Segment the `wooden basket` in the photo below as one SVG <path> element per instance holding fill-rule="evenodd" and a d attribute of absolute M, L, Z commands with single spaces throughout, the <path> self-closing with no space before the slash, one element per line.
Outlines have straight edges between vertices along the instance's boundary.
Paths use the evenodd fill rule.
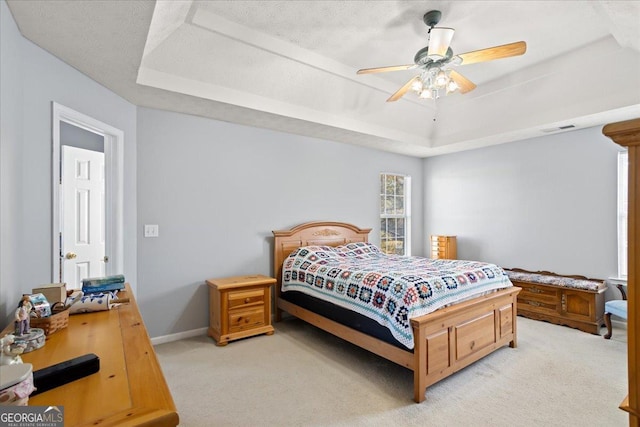
<path fill-rule="evenodd" d="M 47 317 L 30 317 L 30 326 L 33 328 L 39 328 L 44 330 L 44 334 L 48 336 L 68 326 L 69 316 L 69 310 L 64 308 L 64 306 L 60 303 L 56 303 L 52 308 L 52 315 Z"/>

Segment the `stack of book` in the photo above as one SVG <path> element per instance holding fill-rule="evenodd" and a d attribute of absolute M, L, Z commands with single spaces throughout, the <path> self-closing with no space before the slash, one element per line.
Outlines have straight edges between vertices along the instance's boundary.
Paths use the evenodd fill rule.
<path fill-rule="evenodd" d="M 82 279 L 82 292 L 85 294 L 92 293 L 105 292 L 109 292 L 119 290 L 123 290 L 125 287 L 125 280 L 124 275 L 115 275 L 111 276 L 101 277 Z"/>

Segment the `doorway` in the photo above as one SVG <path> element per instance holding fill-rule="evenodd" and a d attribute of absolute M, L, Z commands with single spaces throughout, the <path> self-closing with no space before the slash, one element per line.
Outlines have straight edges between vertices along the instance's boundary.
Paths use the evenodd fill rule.
<path fill-rule="evenodd" d="M 52 283 L 66 282 L 68 290 L 80 288 L 82 278 L 123 273 L 123 151 L 124 133 L 118 129 L 54 102 L 53 107 L 53 128 L 52 191 L 53 197 L 52 222 L 53 236 L 52 265 Z"/>

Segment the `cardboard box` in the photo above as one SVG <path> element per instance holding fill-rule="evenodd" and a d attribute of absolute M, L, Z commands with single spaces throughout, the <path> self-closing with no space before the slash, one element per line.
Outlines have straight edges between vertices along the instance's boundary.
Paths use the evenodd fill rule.
<path fill-rule="evenodd" d="M 64 303 L 66 300 L 67 292 L 66 287 L 66 283 L 53 283 L 51 284 L 46 284 L 32 289 L 32 294 L 42 293 L 45 297 L 52 307 L 56 302 L 60 302 Z"/>

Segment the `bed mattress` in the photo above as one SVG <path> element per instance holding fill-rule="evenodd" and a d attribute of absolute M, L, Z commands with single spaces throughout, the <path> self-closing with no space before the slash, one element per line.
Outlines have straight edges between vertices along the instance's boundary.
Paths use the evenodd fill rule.
<path fill-rule="evenodd" d="M 375 321 L 363 315 L 353 311 L 319 299 L 297 291 L 290 291 L 281 293 L 281 298 L 326 318 L 395 346 L 404 350 L 408 349 L 394 338 L 389 329 L 383 327 Z"/>

